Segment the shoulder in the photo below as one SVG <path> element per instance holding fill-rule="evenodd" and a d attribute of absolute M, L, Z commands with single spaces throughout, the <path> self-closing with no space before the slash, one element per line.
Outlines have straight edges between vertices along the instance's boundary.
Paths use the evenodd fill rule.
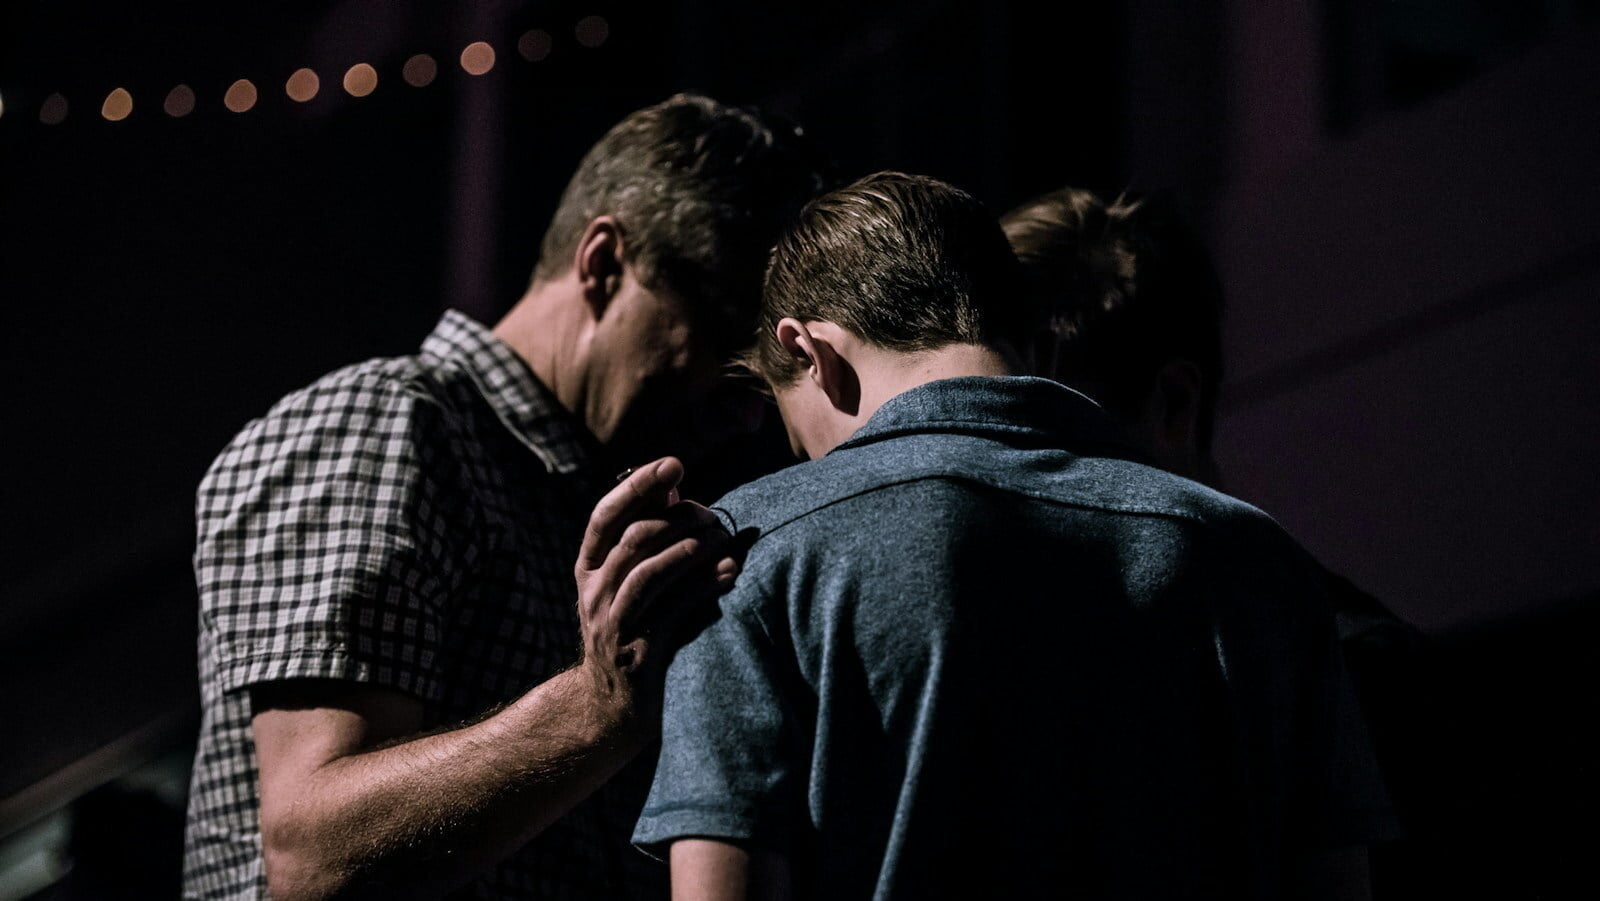
<path fill-rule="evenodd" d="M 1272 560 L 1273 567 L 1305 572 L 1317 568 L 1310 556 L 1273 516 L 1244 500 L 1208 486 L 1147 465 L 1109 457 L 1080 457 L 1066 479 L 1071 483 L 1067 491 L 1073 502 L 1115 516 L 1166 522 L 1169 529 L 1178 531 L 1219 560 Z"/>
<path fill-rule="evenodd" d="M 266 414 L 251 425 L 278 420 L 315 417 L 352 418 L 372 415 L 398 407 L 409 408 L 430 404 L 437 405 L 446 397 L 437 367 L 416 356 L 373 359 L 342 368 L 326 375 L 311 384 L 290 393 L 271 407 Z"/>
<path fill-rule="evenodd" d="M 340 434 L 350 437 L 381 437 L 405 432 L 443 416 L 450 405 L 450 370 L 413 356 L 374 359 L 342 368 L 284 396 L 263 415 L 246 424 L 230 443 L 222 456 L 249 452 L 252 447 L 269 446 Z"/>
<path fill-rule="evenodd" d="M 417 357 L 376 358 L 337 370 L 283 397 L 261 416 L 246 424 L 217 455 L 199 484 L 198 500 L 202 508 L 222 500 L 231 505 L 241 492 L 270 493 L 281 487 L 376 476 L 387 479 L 416 469 L 428 461 L 451 455 L 461 430 L 459 394 L 450 383 L 457 376 L 436 361 Z"/>
<path fill-rule="evenodd" d="M 842 542 L 884 550 L 903 544 L 916 544 L 961 524 L 993 515 L 982 496 L 1001 493 L 1060 508 L 1060 515 L 1079 521 L 1076 533 L 1085 539 L 1200 550 L 1214 563 L 1235 569 L 1228 561 L 1271 560 L 1274 573 L 1304 572 L 1315 567 L 1304 550 L 1265 512 L 1238 498 L 1146 465 L 1112 457 L 1077 455 L 1063 450 L 1009 447 L 1001 443 L 960 436 L 930 435 L 896 439 L 892 452 L 865 446 L 794 466 L 734 490 L 712 506 L 724 523 L 748 548 L 746 573 L 785 572 L 801 560 L 827 555 Z"/>
<path fill-rule="evenodd" d="M 340 564 L 322 563 L 329 574 L 413 544 L 439 555 L 450 542 L 469 542 L 477 520 L 469 470 L 463 462 L 461 422 L 451 410 L 450 396 L 427 359 L 414 357 L 373 359 L 337 370 L 283 397 L 263 415 L 247 424 L 213 461 L 198 485 L 195 501 L 197 567 L 260 558 L 269 547 L 277 560 L 295 560 L 327 548 L 341 549 Z"/>
<path fill-rule="evenodd" d="M 870 447 L 848 450 L 784 469 L 732 491 L 713 505 L 733 532 L 753 528 L 765 533 L 866 494 L 922 491 L 925 482 L 967 483 L 1114 516 L 1161 517 L 1221 528 L 1270 533 L 1282 531 L 1268 514 L 1247 502 L 1201 484 L 1137 462 L 1106 456 L 1079 455 L 1062 450 L 1019 449 L 980 439 L 946 435 L 927 435 L 898 439 L 891 454 Z"/>
<path fill-rule="evenodd" d="M 834 453 L 819 459 L 797 464 L 737 488 L 711 505 L 731 532 L 763 536 L 835 505 L 841 501 L 886 488 L 905 481 L 927 477 L 925 472 L 895 472 L 879 454 L 848 452 Z"/>

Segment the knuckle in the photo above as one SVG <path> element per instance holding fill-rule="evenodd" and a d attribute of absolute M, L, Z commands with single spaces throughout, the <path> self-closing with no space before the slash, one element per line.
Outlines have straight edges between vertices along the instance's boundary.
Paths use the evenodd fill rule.
<path fill-rule="evenodd" d="M 651 531 L 651 524 L 646 521 L 639 521 L 630 524 L 623 532 L 618 544 L 631 550 L 636 549 L 646 541 Z"/>
<path fill-rule="evenodd" d="M 725 533 L 718 527 L 704 527 L 697 531 L 696 536 L 706 548 L 718 547 L 726 543 L 728 539 Z"/>
<path fill-rule="evenodd" d="M 603 533 L 605 526 L 617 517 L 619 504 L 613 495 L 606 495 L 596 506 L 592 512 L 588 522 L 589 533 L 597 535 Z"/>

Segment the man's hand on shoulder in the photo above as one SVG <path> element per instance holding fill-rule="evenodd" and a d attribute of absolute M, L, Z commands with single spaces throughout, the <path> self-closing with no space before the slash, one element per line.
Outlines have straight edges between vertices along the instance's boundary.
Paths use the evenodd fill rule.
<path fill-rule="evenodd" d="M 593 683 L 598 701 L 621 719 L 644 717 L 652 722 L 677 629 L 695 612 L 732 586 L 738 571 L 737 561 L 727 553 L 731 542 L 717 517 L 702 505 L 678 500 L 677 487 L 683 477 L 683 466 L 668 456 L 632 471 L 598 503 L 591 517 L 575 569 L 583 647 L 582 667 Z"/>

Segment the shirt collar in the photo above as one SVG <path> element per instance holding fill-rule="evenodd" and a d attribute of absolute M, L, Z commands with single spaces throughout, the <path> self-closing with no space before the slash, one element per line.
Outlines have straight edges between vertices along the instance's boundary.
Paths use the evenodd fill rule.
<path fill-rule="evenodd" d="M 1081 455 L 1102 455 L 1137 460 L 1143 459 L 1111 417 L 1096 402 L 1080 392 L 1050 380 L 1024 376 L 987 377 L 971 376 L 932 381 L 906 391 L 885 402 L 856 433 L 836 449 L 856 447 L 890 438 L 919 433 L 950 432 L 1004 436 L 1069 449 Z"/>
<path fill-rule="evenodd" d="M 456 310 L 448 310 L 422 345 L 421 354 L 461 366 L 504 426 L 554 472 L 573 473 L 585 468 L 593 457 L 592 438 L 573 415 L 563 407 L 513 350 L 481 324 Z"/>

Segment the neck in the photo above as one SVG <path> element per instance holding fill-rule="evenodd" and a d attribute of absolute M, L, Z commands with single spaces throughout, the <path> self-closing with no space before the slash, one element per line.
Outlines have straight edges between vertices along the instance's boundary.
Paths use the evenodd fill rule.
<path fill-rule="evenodd" d="M 495 335 L 521 357 L 541 383 L 551 392 L 559 403 L 592 430 L 585 411 L 590 386 L 586 377 L 589 333 L 584 318 L 572 314 L 581 307 L 581 299 L 566 296 L 576 288 L 559 279 L 553 281 L 537 280 L 493 329 Z"/>
<path fill-rule="evenodd" d="M 991 346 L 972 344 L 953 344 L 911 354 L 897 353 L 884 353 L 876 365 L 870 364 L 870 374 L 862 372 L 861 401 L 857 416 L 858 425 L 863 424 L 888 400 L 915 387 L 937 380 L 967 376 L 1004 376 L 1022 374 L 1022 369 L 1009 354 Z"/>
<path fill-rule="evenodd" d="M 867 422 L 886 401 L 908 390 L 933 381 L 966 376 L 1003 376 L 1024 374 L 1024 370 L 1009 353 L 985 345 L 952 344 L 926 351 L 908 354 L 860 346 L 856 349 L 854 364 L 860 387 L 859 402 L 850 415 L 842 415 L 837 408 L 823 446 L 807 447 L 812 456 L 819 456 L 846 440 Z"/>

